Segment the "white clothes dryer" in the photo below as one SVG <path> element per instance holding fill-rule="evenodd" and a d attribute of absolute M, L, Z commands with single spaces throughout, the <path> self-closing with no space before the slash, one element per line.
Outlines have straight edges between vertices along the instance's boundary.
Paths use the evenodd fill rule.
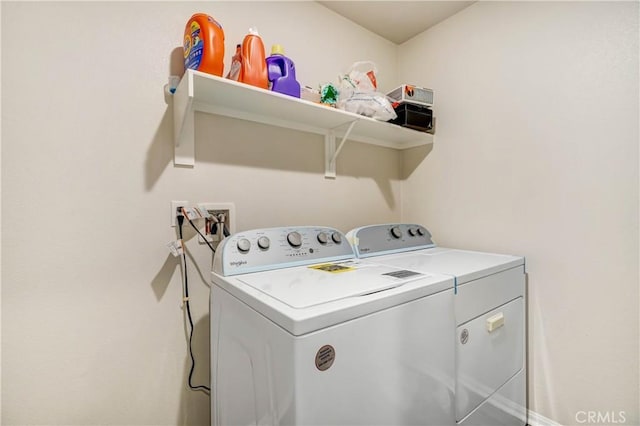
<path fill-rule="evenodd" d="M 453 277 L 438 274 L 418 272 L 392 266 L 358 261 L 344 235 L 336 229 L 324 227 L 286 227 L 239 232 L 222 241 L 214 257 L 210 303 L 211 349 L 211 420 L 216 425 L 454 425 L 454 350 Z"/>
<path fill-rule="evenodd" d="M 525 329 L 525 265 L 523 257 L 478 252 L 437 247 L 425 227 L 414 224 L 387 224 L 361 227 L 350 231 L 347 235 L 358 257 L 374 263 L 427 273 L 450 274 L 455 280 L 454 308 L 456 325 L 455 332 L 455 421 L 466 426 L 506 425 L 510 426 L 525 425 L 527 416 L 526 403 Z"/>

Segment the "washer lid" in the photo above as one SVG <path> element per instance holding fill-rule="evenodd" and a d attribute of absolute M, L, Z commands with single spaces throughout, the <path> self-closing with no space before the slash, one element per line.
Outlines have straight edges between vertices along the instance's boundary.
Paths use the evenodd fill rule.
<path fill-rule="evenodd" d="M 213 284 L 225 290 L 293 335 L 297 336 L 339 324 L 376 312 L 414 301 L 423 297 L 449 290 L 453 298 L 454 279 L 449 276 L 408 271 L 391 266 L 353 261 L 304 266 L 231 276 L 222 276 L 213 272 Z"/>
<path fill-rule="evenodd" d="M 379 292 L 403 285 L 408 282 L 424 277 L 424 273 L 400 269 L 383 265 L 356 263 L 352 261 L 329 263 L 304 267 L 291 268 L 237 276 L 238 280 L 271 297 L 293 308 L 299 309 L 324 304 L 346 298 L 365 295 Z"/>
<path fill-rule="evenodd" d="M 469 251 L 436 247 L 431 249 L 420 250 L 403 254 L 389 255 L 369 258 L 370 261 L 392 266 L 409 269 L 425 273 L 432 273 L 452 275 L 456 277 L 458 285 L 519 266 L 524 265 L 524 258 L 515 256 Z"/>

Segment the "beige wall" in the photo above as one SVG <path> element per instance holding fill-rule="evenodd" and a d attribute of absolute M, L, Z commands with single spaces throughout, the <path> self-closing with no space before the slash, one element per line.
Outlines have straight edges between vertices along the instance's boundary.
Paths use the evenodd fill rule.
<path fill-rule="evenodd" d="M 398 66 L 400 81 L 428 83 L 435 91 L 438 122 L 434 148 L 418 166 L 427 149 L 406 152 L 402 199 L 402 220 L 426 223 L 441 245 L 526 255 L 528 272 L 529 400 L 531 409 L 562 424 L 573 425 L 587 418 L 578 411 L 598 411 L 620 422 L 622 410 L 627 424 L 640 425 L 639 405 L 638 180 L 638 77 L 638 3 L 544 2 L 479 2 L 399 47 Z"/>
<path fill-rule="evenodd" d="M 121 424 L 125 425 L 202 424 L 209 423 L 209 397 L 184 389 L 188 367 L 181 297 L 180 267 L 164 245 L 177 236 L 169 224 L 169 200 L 235 202 L 239 229 L 296 224 L 324 224 L 347 230 L 363 222 L 400 220 L 400 154 L 396 151 L 354 143 L 347 144 L 338 160 L 338 179 L 324 180 L 324 142 L 318 136 L 199 114 L 196 119 L 196 164 L 194 169 L 172 167 L 172 118 L 161 91 L 169 74 L 171 51 L 180 46 L 185 22 L 196 10 L 214 15 L 225 27 L 228 48 L 241 39 L 251 25 L 258 25 L 267 47 L 279 41 L 296 62 L 299 80 L 310 85 L 332 80 L 355 60 L 372 57 L 379 64 L 381 84 L 391 85 L 396 78 L 395 61 L 396 46 L 354 25 L 315 3 L 119 3 L 2 3 L 2 424 Z M 205 383 L 208 376 L 208 272 L 211 254 L 192 239 L 188 248 L 201 273 L 190 264 L 197 364 L 196 383 Z"/>
<path fill-rule="evenodd" d="M 208 396 L 184 389 L 188 365 L 181 302 L 180 267 L 163 246 L 176 236 L 168 224 L 169 200 L 235 202 L 239 229 L 309 223 L 332 225 L 344 230 L 367 223 L 403 220 L 425 222 L 440 244 L 526 255 L 529 275 L 529 363 L 531 408 L 563 424 L 574 424 L 577 410 L 626 411 L 627 425 L 638 423 L 638 3 L 478 3 L 407 43 L 396 47 L 313 3 L 2 3 L 2 424 L 208 424 Z M 170 69 L 170 52 L 179 47 L 185 21 L 195 10 L 210 13 L 224 24 L 228 49 L 256 24 L 268 46 L 281 42 L 296 63 L 299 80 L 311 86 L 329 80 L 354 61 L 365 58 L 377 61 L 383 90 L 401 81 L 425 82 L 436 90 L 438 125 L 434 148 L 418 148 L 405 153 L 354 143 L 347 144 L 338 161 L 338 179 L 324 180 L 321 137 L 201 114 L 196 117 L 196 165 L 194 169 L 173 167 L 171 110 L 163 103 L 162 89 Z M 205 383 L 208 373 L 208 252 L 191 238 L 189 271 L 196 328 L 197 383 Z"/>

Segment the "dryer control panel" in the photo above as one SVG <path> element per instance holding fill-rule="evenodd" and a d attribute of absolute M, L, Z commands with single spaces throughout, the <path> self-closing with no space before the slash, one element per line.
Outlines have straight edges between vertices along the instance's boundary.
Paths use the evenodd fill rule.
<path fill-rule="evenodd" d="M 303 226 L 299 227 L 286 227 L 261 229 L 239 232 L 223 240 L 217 249 L 214 258 L 214 273 L 226 276 L 325 262 L 331 262 L 354 258 L 353 249 L 342 232 L 333 228 L 317 226 Z"/>
<path fill-rule="evenodd" d="M 354 248 L 356 256 L 360 258 L 415 250 L 435 247 L 430 233 L 424 226 L 416 224 L 382 224 L 380 225 L 373 225 L 357 228 L 347 233 L 347 237 Z"/>

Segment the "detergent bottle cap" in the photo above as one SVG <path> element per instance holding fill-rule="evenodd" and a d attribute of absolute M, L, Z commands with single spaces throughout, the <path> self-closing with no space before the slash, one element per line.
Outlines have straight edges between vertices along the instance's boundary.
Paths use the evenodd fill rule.
<path fill-rule="evenodd" d="M 255 27 L 251 27 L 248 32 L 249 32 L 250 36 L 251 35 L 259 36 L 259 33 L 257 28 Z"/>
<path fill-rule="evenodd" d="M 278 44 L 273 44 L 271 50 L 271 55 L 280 55 L 284 56 L 284 49 L 282 45 Z"/>

